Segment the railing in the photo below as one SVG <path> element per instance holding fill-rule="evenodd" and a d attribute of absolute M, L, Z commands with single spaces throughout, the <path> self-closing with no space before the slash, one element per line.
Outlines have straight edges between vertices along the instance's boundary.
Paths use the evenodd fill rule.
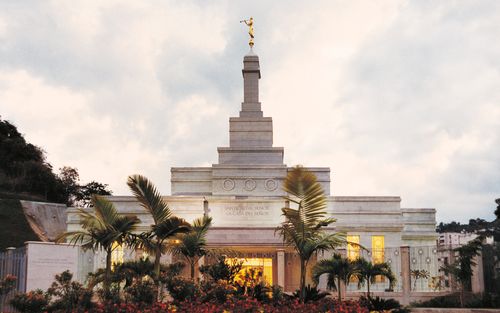
<path fill-rule="evenodd" d="M 15 291 L 13 291 L 12 291 L 6 295 L 2 295 L 0 299 L 0 312 L 14 312 L 14 309 L 10 306 L 9 302 L 12 298 L 15 292 L 25 292 L 26 286 L 25 284 L 26 280 L 26 250 L 23 246 L 23 248 L 16 248 L 18 249 L 10 248 L 4 252 L 0 252 L 0 279 L 4 278 L 8 275 L 12 275 L 17 278 L 16 282 Z"/>

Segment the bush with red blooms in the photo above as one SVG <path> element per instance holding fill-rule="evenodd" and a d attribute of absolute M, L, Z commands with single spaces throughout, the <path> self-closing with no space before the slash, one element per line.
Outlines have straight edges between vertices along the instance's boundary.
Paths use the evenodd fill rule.
<path fill-rule="evenodd" d="M 331 298 L 326 298 L 315 302 L 301 303 L 296 299 L 283 301 L 275 304 L 263 303 L 251 298 L 235 298 L 229 299 L 224 303 L 220 304 L 213 302 L 186 301 L 177 304 L 167 303 L 156 303 L 146 307 L 133 304 L 116 304 L 107 306 L 103 305 L 99 305 L 91 312 L 100 313 L 109 313 L 113 312 L 122 313 L 135 313 L 139 312 L 150 313 L 179 313 L 183 312 L 196 313 L 251 313 L 255 312 L 278 313 L 294 313 L 298 312 L 309 313 L 319 313 L 323 312 L 336 313 L 369 313 L 368 309 L 362 306 L 356 301 L 346 301 L 340 302 Z"/>

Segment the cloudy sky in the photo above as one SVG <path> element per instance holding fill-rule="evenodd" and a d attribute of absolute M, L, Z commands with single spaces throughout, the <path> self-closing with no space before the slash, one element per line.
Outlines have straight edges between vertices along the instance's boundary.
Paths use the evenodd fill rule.
<path fill-rule="evenodd" d="M 128 194 L 125 182 L 128 174 L 141 173 L 152 179 L 165 194 L 170 194 L 170 166 L 207 166 L 217 162 L 216 146 L 228 146 L 228 117 L 237 115 L 242 101 L 242 57 L 248 51 L 246 29 L 238 22 L 252 15 L 255 20 L 256 46 L 261 62 L 261 99 L 265 115 L 273 117 L 275 146 L 285 146 L 285 160 L 288 165 L 327 166 L 332 168 L 332 195 L 401 195 L 403 207 L 436 207 L 439 221 L 466 221 L 471 217 L 493 218 L 494 199 L 500 197 L 500 1 L 230 1 L 36 1 L 16 1 L 0 0 L 0 116 L 16 124 L 29 141 L 44 148 L 50 163 L 56 168 L 66 165 L 78 167 L 83 183 L 93 180 L 108 183 L 115 194 Z"/>

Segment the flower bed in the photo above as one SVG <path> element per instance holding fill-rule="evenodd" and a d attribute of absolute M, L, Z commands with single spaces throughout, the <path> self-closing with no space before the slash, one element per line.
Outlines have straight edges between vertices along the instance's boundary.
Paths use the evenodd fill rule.
<path fill-rule="evenodd" d="M 319 313 L 323 312 L 336 313 L 368 313 L 368 309 L 360 306 L 359 302 L 353 301 L 344 301 L 340 303 L 330 298 L 326 298 L 318 301 L 302 304 L 296 300 L 284 301 L 276 304 L 262 303 L 254 299 L 247 299 L 229 300 L 222 304 L 217 304 L 213 302 L 202 303 L 195 301 L 186 301 L 178 304 L 166 303 L 158 303 L 145 307 L 133 304 L 100 305 L 91 312 L 100 313 L 116 312 L 119 313 L 134 313 L 138 312 L 151 313 L 189 312 L 190 313 L 250 313 L 254 312 L 277 313 L 295 313 L 299 312 L 308 313 Z"/>

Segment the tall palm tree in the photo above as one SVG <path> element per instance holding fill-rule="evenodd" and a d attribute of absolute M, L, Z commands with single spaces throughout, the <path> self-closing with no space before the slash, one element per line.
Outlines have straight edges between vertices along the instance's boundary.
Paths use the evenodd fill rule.
<path fill-rule="evenodd" d="M 154 279 L 157 284 L 160 285 L 160 259 L 162 255 L 167 249 L 166 245 L 170 239 L 181 233 L 185 233 L 190 231 L 190 224 L 183 219 L 173 215 L 167 203 L 153 184 L 145 177 L 141 175 L 133 175 L 128 177 L 127 184 L 138 201 L 152 216 L 154 221 L 150 231 L 142 234 L 137 237 L 137 245 L 150 253 L 155 254 L 154 269 Z"/>
<path fill-rule="evenodd" d="M 362 286 L 366 281 L 367 287 L 367 296 L 370 297 L 370 284 L 376 283 L 376 277 L 379 276 L 386 277 L 389 281 L 389 286 L 392 290 L 396 282 L 396 279 L 393 273 L 389 264 L 384 262 L 375 264 L 363 258 L 360 258 L 355 261 L 355 266 L 356 270 L 355 275 L 358 279 L 358 287 Z"/>
<path fill-rule="evenodd" d="M 300 257 L 300 299 L 303 303 L 305 294 L 305 285 L 307 266 L 310 259 L 315 253 L 331 249 L 346 243 L 346 236 L 342 233 L 327 233 L 321 228 L 327 226 L 336 221 L 334 218 L 325 218 L 327 203 L 322 186 L 318 183 L 315 175 L 301 166 L 297 166 L 290 171 L 284 181 L 283 186 L 284 191 L 289 195 L 284 198 L 289 202 L 295 204 L 296 208 L 286 207 L 282 209 L 285 220 L 276 230 L 282 237 L 286 245 L 293 247 Z"/>
<path fill-rule="evenodd" d="M 136 216 L 121 215 L 117 211 L 113 203 L 101 196 L 94 195 L 92 198 L 94 212 L 89 212 L 83 209 L 79 209 L 80 223 L 82 230 L 69 232 L 64 233 L 57 238 L 56 242 L 64 242 L 68 237 L 71 244 L 81 244 L 82 248 L 96 250 L 103 249 L 106 253 L 106 264 L 104 280 L 104 290 L 109 291 L 111 272 L 111 258 L 113 249 L 125 243 L 132 233 L 136 228 L 140 221 Z"/>
<path fill-rule="evenodd" d="M 170 251 L 175 255 L 183 256 L 190 265 L 190 270 L 191 280 L 194 280 L 195 268 L 196 264 L 200 258 L 206 255 L 209 251 L 207 247 L 206 235 L 212 222 L 212 218 L 206 215 L 194 220 L 192 224 L 191 231 L 178 236 L 176 241 L 169 247 Z"/>
<path fill-rule="evenodd" d="M 347 286 L 351 277 L 356 276 L 356 270 L 355 263 L 348 259 L 343 257 L 339 254 L 334 254 L 331 259 L 324 259 L 315 264 L 312 270 L 312 277 L 315 284 L 319 284 L 319 279 L 322 274 L 328 274 L 327 279 L 327 288 L 338 291 L 338 298 L 340 302 L 342 300 L 341 287 L 342 280 Z"/>

